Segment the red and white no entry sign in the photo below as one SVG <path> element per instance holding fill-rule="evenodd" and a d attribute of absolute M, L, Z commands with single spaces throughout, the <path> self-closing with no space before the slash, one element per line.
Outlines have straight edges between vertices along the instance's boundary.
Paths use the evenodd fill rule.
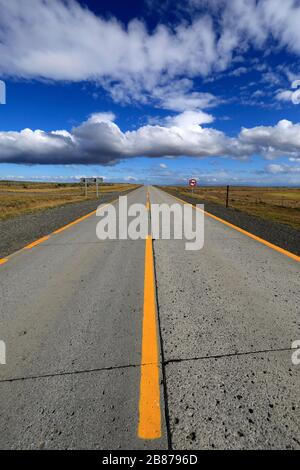
<path fill-rule="evenodd" d="M 193 178 L 189 180 L 189 186 L 194 187 L 197 185 L 197 180 Z"/>

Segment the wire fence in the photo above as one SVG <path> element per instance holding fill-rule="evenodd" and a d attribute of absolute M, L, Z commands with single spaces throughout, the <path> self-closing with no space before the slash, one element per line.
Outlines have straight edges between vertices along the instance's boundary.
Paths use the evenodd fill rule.
<path fill-rule="evenodd" d="M 246 205 L 268 205 L 286 208 L 296 209 L 300 209 L 300 188 L 256 188 L 229 186 L 223 186 L 221 187 L 200 187 L 193 189 L 193 195 L 202 199 L 224 205 L 227 207 L 233 206 L 231 207 Z M 186 188 L 184 192 L 192 192 L 190 188 Z"/>

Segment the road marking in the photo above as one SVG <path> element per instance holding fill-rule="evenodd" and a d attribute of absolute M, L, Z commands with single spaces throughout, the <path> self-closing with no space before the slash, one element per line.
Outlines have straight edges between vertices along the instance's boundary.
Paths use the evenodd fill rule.
<path fill-rule="evenodd" d="M 147 192 L 146 199 L 146 207 L 149 212 L 150 209 L 150 199 L 149 192 Z"/>
<path fill-rule="evenodd" d="M 97 213 L 97 211 L 100 207 L 102 209 L 108 206 L 109 205 L 114 204 L 118 201 L 118 197 L 110 202 L 102 206 L 100 204 L 99 207 L 97 209 L 77 219 L 76 219 L 70 223 L 56 230 L 52 233 L 54 235 L 58 234 L 71 227 L 75 225 Z"/>
<path fill-rule="evenodd" d="M 0 259 L 0 265 L 4 264 L 8 262 L 10 258 L 21 252 L 25 249 L 30 249 L 48 240 L 51 236 L 51 235 L 55 235 L 60 233 L 70 227 L 84 220 L 97 212 L 98 208 L 97 209 L 74 221 L 60 228 L 53 232 L 49 235 L 41 238 L 26 246 L 9 255 L 8 257 L 4 259 Z M 101 207 L 103 208 L 109 205 L 110 204 L 114 204 L 117 200 L 118 202 L 118 198 L 116 198 L 116 199 L 108 203 Z"/>
<path fill-rule="evenodd" d="M 140 385 L 139 417 L 138 432 L 138 437 L 142 439 L 159 439 L 161 436 L 161 417 L 160 396 L 159 373 L 158 332 L 157 334 L 156 305 L 153 252 L 152 237 L 148 236 L 146 240 L 145 257 L 144 296 L 142 342 L 141 374 Z"/>
<path fill-rule="evenodd" d="M 46 241 L 50 238 L 50 236 L 47 236 L 43 237 L 24 247 L 24 249 L 30 249 Z"/>
<path fill-rule="evenodd" d="M 151 209 L 151 202 L 150 195 L 149 191 L 147 191 L 146 202 L 146 207 L 149 212 Z"/>
<path fill-rule="evenodd" d="M 54 235 L 58 234 L 71 227 L 86 219 L 94 214 L 96 214 L 97 210 L 94 210 L 86 215 L 77 219 L 70 223 L 58 229 L 53 232 Z"/>
<path fill-rule="evenodd" d="M 259 242 L 280 253 L 300 263 L 300 256 L 299 256 L 288 251 L 263 239 L 237 226 L 228 222 L 227 221 L 216 216 L 208 212 L 196 207 L 192 204 L 187 202 L 182 199 L 175 196 L 164 191 L 167 194 L 171 196 L 176 199 L 182 203 L 190 205 L 195 209 L 216 220 L 230 227 Z"/>

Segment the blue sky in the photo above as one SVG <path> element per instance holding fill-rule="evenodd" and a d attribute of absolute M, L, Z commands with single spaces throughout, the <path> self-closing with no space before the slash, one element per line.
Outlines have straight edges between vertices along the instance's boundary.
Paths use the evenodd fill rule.
<path fill-rule="evenodd" d="M 162 184 L 185 184 L 188 178 L 195 177 L 203 184 L 237 184 L 300 185 L 300 81 L 300 13 L 300 3 L 296 0 L 289 0 L 283 4 L 276 0 L 235 0 L 228 2 L 221 0 L 189 0 L 174 7 L 175 2 L 150 0 L 120 2 L 96 1 L 28 0 L 31 8 L 20 8 L 21 0 L 0 1 L 1 12 L 0 25 L 0 79 L 5 82 L 7 92 L 6 105 L 0 105 L 0 179 L 72 181 L 82 176 L 103 175 L 107 181 L 131 181 Z"/>

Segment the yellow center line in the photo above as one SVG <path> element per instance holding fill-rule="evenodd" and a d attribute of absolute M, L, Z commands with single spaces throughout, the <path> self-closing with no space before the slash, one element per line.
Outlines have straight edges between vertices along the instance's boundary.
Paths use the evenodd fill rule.
<path fill-rule="evenodd" d="M 152 237 L 148 236 L 146 240 L 145 257 L 144 296 L 142 339 L 142 350 L 141 367 L 140 390 L 138 436 L 140 439 L 159 439 L 161 436 L 161 407 L 160 402 L 159 367 L 158 335 L 157 330 L 155 284 Z"/>
<path fill-rule="evenodd" d="M 146 197 L 146 207 L 149 212 L 150 210 L 150 197 L 149 192 L 147 192 Z"/>
<path fill-rule="evenodd" d="M 4 259 L 0 259 L 0 265 L 4 264 L 8 262 L 8 258 L 2 258 Z"/>
<path fill-rule="evenodd" d="M 43 237 L 24 247 L 24 249 L 30 249 L 46 241 L 50 238 L 50 236 L 47 236 Z"/>
<path fill-rule="evenodd" d="M 190 203 L 188 203 L 182 199 L 181 199 L 168 193 L 166 193 L 176 199 L 182 203 L 190 205 L 195 209 L 203 213 L 207 216 L 230 227 L 231 228 L 255 240 L 260 243 L 261 243 L 278 252 L 300 263 L 300 256 L 299 256 L 284 249 L 265 240 L 231 223 L 212 214 L 197 207 Z"/>

